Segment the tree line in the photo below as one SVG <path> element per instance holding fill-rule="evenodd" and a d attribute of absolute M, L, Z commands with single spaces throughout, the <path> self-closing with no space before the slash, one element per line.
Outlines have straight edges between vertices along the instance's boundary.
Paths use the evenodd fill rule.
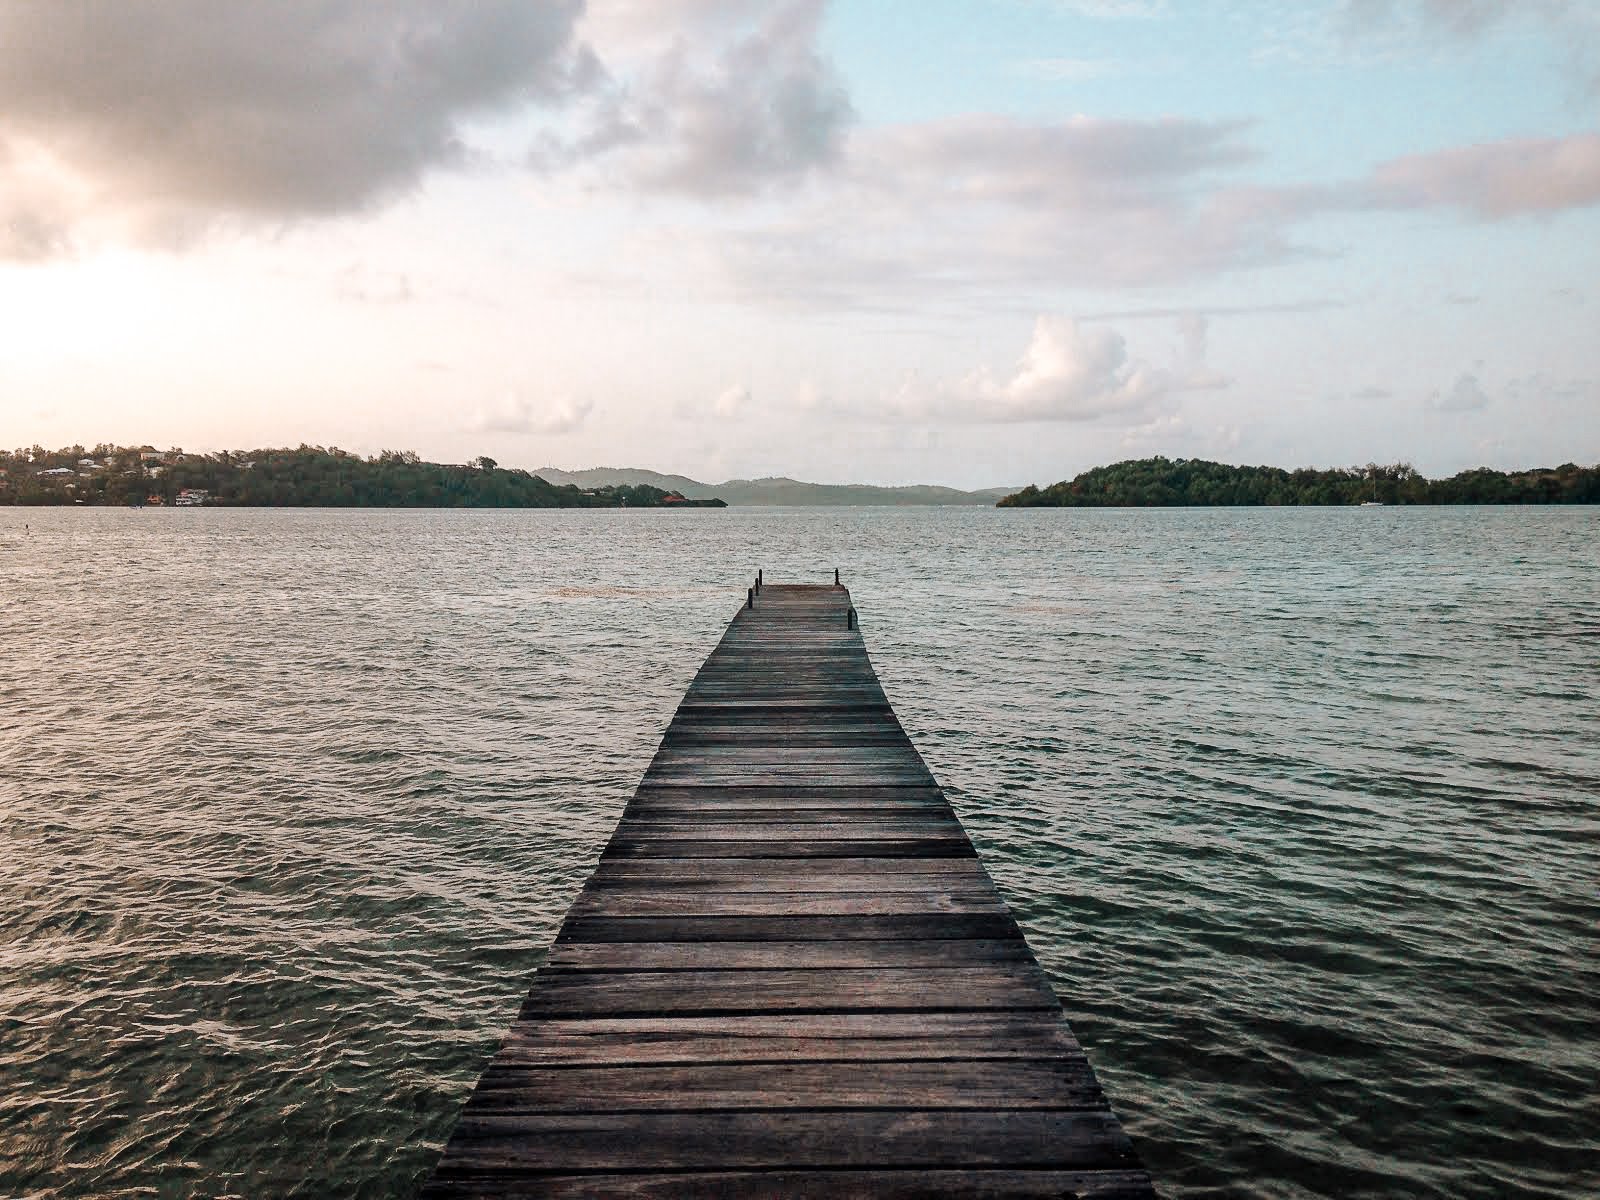
<path fill-rule="evenodd" d="M 726 507 L 720 499 L 689 500 L 648 484 L 583 489 L 572 485 L 558 486 L 524 470 L 503 468 L 486 456 L 462 465 L 424 462 L 412 451 L 386 451 L 368 458 L 333 447 L 308 446 L 202 453 L 100 444 L 90 449 L 77 445 L 51 451 L 39 446 L 0 453 L 0 505 L 115 505 L 172 504 L 185 494 L 203 492 L 206 505 L 305 507 L 488 507 L 511 508 Z"/>
<path fill-rule="evenodd" d="M 1392 505 L 1511 504 L 1600 504 L 1600 466 L 1582 467 L 1572 464 L 1510 473 L 1480 467 L 1440 480 L 1428 480 L 1407 463 L 1344 468 L 1287 470 L 1269 466 L 1238 466 L 1197 459 L 1155 457 L 1100 466 L 1042 489 L 1031 485 L 998 501 L 999 507 L 1109 507 L 1353 505 L 1373 502 Z"/>

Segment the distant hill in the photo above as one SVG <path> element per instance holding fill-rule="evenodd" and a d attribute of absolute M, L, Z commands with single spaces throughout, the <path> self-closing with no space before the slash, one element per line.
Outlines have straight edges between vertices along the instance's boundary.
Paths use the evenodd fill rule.
<path fill-rule="evenodd" d="M 812 484 L 784 477 L 732 480 L 710 485 L 679 475 L 670 475 L 643 469 L 619 468 L 594 468 L 570 472 L 547 466 L 532 473 L 559 487 L 569 484 L 585 489 L 605 486 L 642 485 L 676 492 L 690 499 L 720 498 L 731 506 L 791 505 L 796 506 L 837 506 L 992 505 L 1015 488 L 996 488 L 968 491 L 934 485 L 891 487 L 858 484 L 844 485 Z"/>
<path fill-rule="evenodd" d="M 570 472 L 551 467 L 543 467 L 531 473 L 557 486 L 573 485 L 581 489 L 604 487 L 647 485 L 678 493 L 692 499 L 711 495 L 711 490 L 705 485 L 687 477 L 640 469 L 594 468 Z"/>

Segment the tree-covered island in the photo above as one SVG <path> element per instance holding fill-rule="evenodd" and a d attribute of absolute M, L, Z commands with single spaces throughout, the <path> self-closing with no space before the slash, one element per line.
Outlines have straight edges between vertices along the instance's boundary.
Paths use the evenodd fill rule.
<path fill-rule="evenodd" d="M 594 487 L 557 486 L 524 470 L 503 468 L 486 456 L 463 465 L 424 462 L 412 451 L 387 451 L 368 458 L 336 448 L 306 446 L 233 452 L 200 453 L 102 444 L 90 449 L 77 445 L 50 452 L 39 446 L 0 453 L 0 505 L 179 505 L 310 507 L 679 508 L 727 507 L 721 499 L 692 499 L 648 485 Z"/>
<path fill-rule="evenodd" d="M 999 507 L 1136 507 L 1349 505 L 1372 503 L 1395 505 L 1506 504 L 1600 504 L 1600 466 L 1580 467 L 1574 464 L 1516 472 L 1477 468 L 1440 480 L 1428 480 L 1406 463 L 1348 468 L 1288 470 L 1264 466 L 1237 466 L 1202 460 L 1155 457 L 1095 468 L 1042 489 L 1031 485 L 998 501 Z"/>

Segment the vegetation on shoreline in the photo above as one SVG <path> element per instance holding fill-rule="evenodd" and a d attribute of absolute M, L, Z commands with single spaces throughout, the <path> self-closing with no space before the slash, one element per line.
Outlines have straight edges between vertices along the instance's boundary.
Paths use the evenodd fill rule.
<path fill-rule="evenodd" d="M 388 451 L 368 458 L 338 449 L 308 446 L 200 454 L 101 444 L 89 450 L 77 445 L 50 452 L 39 446 L 0 453 L 0 505 L 100 505 L 201 504 L 221 506 L 338 507 L 496 507 L 501 508 L 726 507 L 720 499 L 691 499 L 648 485 L 597 487 L 556 486 L 524 470 L 503 468 L 486 456 L 466 465 L 427 463 L 410 451 Z"/>
<path fill-rule="evenodd" d="M 525 470 L 502 468 L 489 457 L 458 465 L 423 462 L 413 451 L 387 451 L 369 458 L 335 448 L 306 446 L 200 454 L 101 444 L 89 450 L 77 445 L 50 452 L 39 446 L 0 453 L 0 505 L 109 505 L 186 504 L 295 507 L 726 507 L 721 498 L 693 497 L 648 484 L 558 485 Z M 1098 467 L 1043 489 L 1031 485 L 998 501 L 998 507 L 1264 506 L 1386 504 L 1600 504 L 1600 468 L 1570 464 L 1513 473 L 1480 468 L 1430 482 L 1407 464 L 1325 469 L 1230 465 L 1205 460 L 1156 457 Z"/>
<path fill-rule="evenodd" d="M 998 501 L 998 507 L 1104 507 L 1352 505 L 1366 503 L 1400 505 L 1503 504 L 1600 504 L 1600 466 L 1580 467 L 1574 464 L 1516 472 L 1479 468 L 1431 482 L 1406 463 L 1349 468 L 1288 470 L 1265 466 L 1237 466 L 1202 460 L 1155 457 L 1098 467 L 1042 489 L 1031 485 Z"/>

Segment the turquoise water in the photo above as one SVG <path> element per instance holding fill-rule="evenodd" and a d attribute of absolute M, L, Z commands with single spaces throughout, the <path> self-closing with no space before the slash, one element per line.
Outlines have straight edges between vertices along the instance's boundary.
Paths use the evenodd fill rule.
<path fill-rule="evenodd" d="M 713 512 L 0 511 L 0 1196 L 407 1196 L 418 1186 L 689 681 L 761 566 L 770 581 L 821 581 L 840 565 L 888 693 L 1011 902 L 1165 1196 L 1544 1196 L 1600 1193 L 1593 1108 L 1600 929 L 1600 514 L 1590 510 L 732 510 Z"/>

